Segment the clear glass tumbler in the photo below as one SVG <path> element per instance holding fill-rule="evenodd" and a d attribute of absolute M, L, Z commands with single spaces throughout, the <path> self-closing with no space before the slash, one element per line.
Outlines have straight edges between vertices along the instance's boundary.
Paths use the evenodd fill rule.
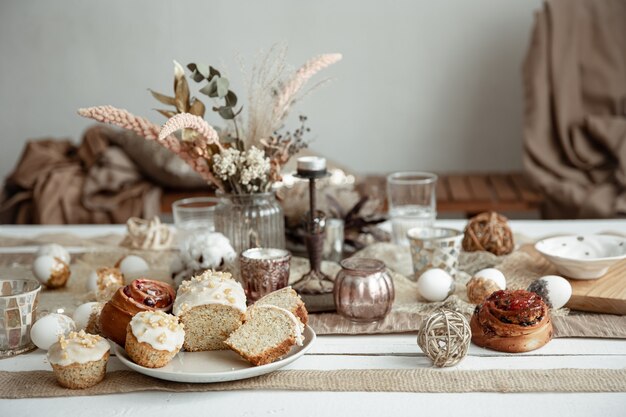
<path fill-rule="evenodd" d="M 179 241 L 192 232 L 201 231 L 215 231 L 215 210 L 220 201 L 218 197 L 194 197 L 192 198 L 187 198 L 175 201 L 172 205 L 172 209 L 174 221 L 176 228 Z"/>
<path fill-rule="evenodd" d="M 387 193 L 389 213 L 392 224 L 392 238 L 394 243 L 409 247 L 409 242 L 406 235 L 409 229 L 417 227 L 432 227 L 436 218 L 436 191 L 437 175 L 425 172 L 399 172 L 388 175 L 387 180 Z"/>

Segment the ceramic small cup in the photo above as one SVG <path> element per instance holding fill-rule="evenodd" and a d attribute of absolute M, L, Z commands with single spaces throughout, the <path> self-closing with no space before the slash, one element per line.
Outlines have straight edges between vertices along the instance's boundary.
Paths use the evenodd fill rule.
<path fill-rule="evenodd" d="M 456 277 L 458 264 L 458 258 L 461 251 L 461 247 L 463 236 L 463 232 L 459 230 L 449 228 L 431 227 L 419 227 L 410 229 L 407 233 L 407 237 L 410 243 L 414 274 L 413 280 L 417 280 L 424 271 L 433 268 L 439 268 L 444 270 L 453 277 Z"/>

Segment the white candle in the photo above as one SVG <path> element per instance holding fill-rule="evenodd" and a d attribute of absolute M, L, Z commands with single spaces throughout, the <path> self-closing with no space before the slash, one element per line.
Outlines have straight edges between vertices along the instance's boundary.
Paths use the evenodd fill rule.
<path fill-rule="evenodd" d="M 326 171 L 326 159 L 321 157 L 311 156 L 304 156 L 306 157 L 301 157 L 297 159 L 297 171 Z"/>
<path fill-rule="evenodd" d="M 254 248 L 246 250 L 242 254 L 242 256 L 249 259 L 260 260 L 278 260 L 286 257 L 290 254 L 287 250 L 272 248 Z"/>

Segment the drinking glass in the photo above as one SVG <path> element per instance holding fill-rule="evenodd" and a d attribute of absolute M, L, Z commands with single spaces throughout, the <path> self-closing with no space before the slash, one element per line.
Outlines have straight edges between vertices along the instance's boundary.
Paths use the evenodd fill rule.
<path fill-rule="evenodd" d="M 172 206 L 173 217 L 177 232 L 177 236 L 180 242 L 186 236 L 193 232 L 200 231 L 215 231 L 215 208 L 221 199 L 214 197 L 194 197 L 192 198 L 187 198 L 175 201 Z"/>
<path fill-rule="evenodd" d="M 399 172 L 388 175 L 387 180 L 387 193 L 389 212 L 392 224 L 392 238 L 394 243 L 409 247 L 409 242 L 406 235 L 409 229 L 416 227 L 431 227 L 436 217 L 436 188 L 437 176 L 431 173 L 423 172 Z"/>

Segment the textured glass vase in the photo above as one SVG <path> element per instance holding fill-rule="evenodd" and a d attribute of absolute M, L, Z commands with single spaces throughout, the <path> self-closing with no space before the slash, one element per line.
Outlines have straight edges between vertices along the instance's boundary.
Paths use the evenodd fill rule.
<path fill-rule="evenodd" d="M 220 194 L 221 200 L 215 210 L 215 225 L 216 231 L 223 233 L 229 240 L 235 251 L 239 254 L 245 250 L 253 247 L 274 248 L 285 249 L 284 217 L 282 208 L 276 199 L 275 194 L 270 192 L 244 195 L 226 194 Z"/>

